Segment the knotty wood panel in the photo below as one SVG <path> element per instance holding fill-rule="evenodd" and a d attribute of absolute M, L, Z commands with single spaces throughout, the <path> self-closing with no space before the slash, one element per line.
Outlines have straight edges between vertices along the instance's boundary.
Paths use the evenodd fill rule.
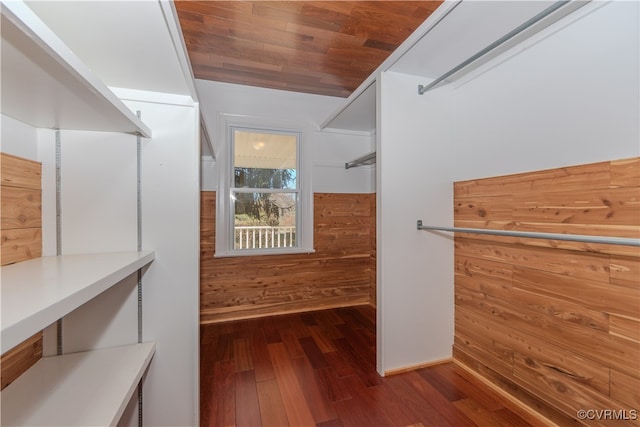
<path fill-rule="evenodd" d="M 636 248 L 524 239 L 458 234 L 455 238 L 455 323 L 454 359 L 560 425 L 619 425 L 609 420 L 578 420 L 577 411 L 583 409 L 637 410 L 639 405 L 640 375 L 640 250 Z M 640 159 L 635 158 L 454 183 L 454 218 L 456 226 L 630 237 L 640 237 Z M 630 420 L 627 425 L 640 425 L 640 420 Z"/>
<path fill-rule="evenodd" d="M 512 196 L 523 192 L 540 193 L 554 192 L 560 189 L 564 191 L 579 191 L 587 188 L 600 189 L 611 187 L 610 161 L 592 164 L 516 174 L 504 176 L 456 182 L 454 186 L 454 196 L 456 200 L 464 197 L 505 195 Z"/>
<path fill-rule="evenodd" d="M 640 342 L 640 321 L 637 319 L 609 314 L 608 318 L 609 332 L 612 334 L 638 342 Z"/>
<path fill-rule="evenodd" d="M 42 332 L 39 332 L 3 354 L 0 362 L 1 368 L 1 389 L 5 388 L 37 362 L 42 356 Z"/>
<path fill-rule="evenodd" d="M 0 250 L 1 251 L 0 260 L 1 265 L 6 265 L 25 260 L 40 257 L 42 253 L 42 233 L 41 228 L 29 228 L 25 229 L 21 229 L 1 230 L 2 238 Z"/>
<path fill-rule="evenodd" d="M 6 265 L 34 258 L 41 256 L 42 248 L 41 173 L 41 163 L 6 154 L 0 152 L 0 166 L 1 184 L 0 188 L 1 212 L 0 231 L 1 235 L 0 264 Z M 42 333 L 39 332 L 2 355 L 0 379 L 2 390 L 37 362 L 42 356 Z"/>
<path fill-rule="evenodd" d="M 37 162 L 4 153 L 0 153 L 1 179 L 2 186 L 6 186 L 39 190 L 41 189 L 41 164 Z"/>
<path fill-rule="evenodd" d="M 42 239 L 41 202 L 41 164 L 33 161 L 6 154 L 0 153 L 1 178 L 0 197 L 2 213 L 0 226 L 1 240 L 1 264 L 5 265 L 41 256 Z"/>
<path fill-rule="evenodd" d="M 258 317 L 281 313 L 307 311 L 333 307 L 370 304 L 375 283 L 375 256 L 371 254 L 375 243 L 370 240 L 375 233 L 375 214 L 371 208 L 375 205 L 374 194 L 348 194 L 316 193 L 314 199 L 314 239 L 315 253 L 307 254 L 214 258 L 215 246 L 215 192 L 201 192 L 201 280 L 200 291 L 201 323 L 211 323 L 235 319 Z"/>
<path fill-rule="evenodd" d="M 629 159 L 624 159 L 611 162 L 610 169 L 611 177 L 610 187 L 626 187 L 635 188 L 640 187 L 640 158 L 631 158 Z"/>
<path fill-rule="evenodd" d="M 41 219 L 42 215 L 41 209 L 41 191 L 32 189 L 3 186 L 1 197 L 1 224 L 0 226 L 2 230 L 12 229 L 35 228 L 40 228 L 42 225 Z"/>

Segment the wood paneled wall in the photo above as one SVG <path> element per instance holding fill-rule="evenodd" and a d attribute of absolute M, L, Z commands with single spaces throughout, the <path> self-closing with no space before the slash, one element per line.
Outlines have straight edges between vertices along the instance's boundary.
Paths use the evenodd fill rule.
<path fill-rule="evenodd" d="M 214 258 L 215 226 L 215 192 L 201 192 L 201 323 L 209 323 L 277 314 L 365 304 L 369 304 L 371 300 L 372 276 L 375 280 L 375 253 L 372 257 L 372 229 L 375 236 L 375 212 L 371 211 L 374 194 L 350 194 L 316 193 L 314 197 L 314 253 L 307 254 Z"/>
<path fill-rule="evenodd" d="M 455 238 L 455 325 L 454 358 L 540 413 L 561 425 L 640 425 L 640 249 L 635 247 L 458 234 Z M 630 159 L 454 183 L 455 226 L 629 237 L 640 237 L 640 158 Z M 617 415 L 632 418 L 635 410 L 639 419 L 620 422 L 609 419 L 579 420 L 578 410 L 625 410 Z"/>
<path fill-rule="evenodd" d="M 1 255 L 0 264 L 5 265 L 41 256 L 42 244 L 41 197 L 41 167 L 39 163 L 2 153 L 0 153 L 1 165 L 1 207 L 2 211 L 1 218 Z"/>
<path fill-rule="evenodd" d="M 42 252 L 42 219 L 41 196 L 41 164 L 33 161 L 6 154 L 0 152 L 0 174 L 1 180 L 0 193 L 1 207 L 1 221 L 0 228 L 1 238 L 0 265 L 6 265 L 34 258 L 40 257 Z M 1 388 L 2 390 L 42 357 L 42 333 L 40 332 L 3 354 L 0 362 L 1 368 Z"/>

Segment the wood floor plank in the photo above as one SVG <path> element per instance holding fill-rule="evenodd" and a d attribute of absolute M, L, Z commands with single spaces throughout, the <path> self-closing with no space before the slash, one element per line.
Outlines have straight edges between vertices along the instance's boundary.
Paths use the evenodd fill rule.
<path fill-rule="evenodd" d="M 251 345 L 253 365 L 257 382 L 275 379 L 275 373 L 271 361 L 267 345 L 267 341 L 263 332 L 262 328 L 257 328 L 252 332 Z"/>
<path fill-rule="evenodd" d="M 382 384 L 375 386 L 369 388 L 367 392 L 371 395 L 374 401 L 379 402 L 384 402 L 384 404 L 380 405 L 381 412 L 392 422 L 394 426 L 401 427 L 414 424 L 419 421 L 418 417 L 409 410 L 404 404 L 403 400 L 398 397 L 393 391 L 389 385 L 383 382 Z"/>
<path fill-rule="evenodd" d="M 287 427 L 290 425 L 288 420 L 278 384 L 276 380 L 272 379 L 256 383 L 262 422 L 262 426 L 267 427 Z"/>
<path fill-rule="evenodd" d="M 313 338 L 309 337 L 299 339 L 299 341 L 307 359 L 308 359 L 314 369 L 319 369 L 324 368 L 329 366 L 321 351 L 315 342 Z"/>
<path fill-rule="evenodd" d="M 383 378 L 375 370 L 375 308 L 359 306 L 244 321 L 205 325 L 201 327 L 200 387 L 201 427 L 249 426 L 254 427 L 471 427 L 492 427 L 496 426 L 531 427 L 538 424 L 524 416 L 495 392 L 453 363 L 432 366 Z"/>
<path fill-rule="evenodd" d="M 333 326 L 344 323 L 344 320 L 338 315 L 338 311 L 330 309 L 328 310 L 323 310 L 314 312 L 318 324 Z"/>
<path fill-rule="evenodd" d="M 353 309 L 354 308 L 342 308 L 337 310 L 338 314 L 342 319 L 343 321 L 342 325 L 348 325 L 352 329 L 371 328 L 372 324 L 365 316 L 361 315 L 358 311 Z"/>
<path fill-rule="evenodd" d="M 342 423 L 346 427 L 376 426 L 377 427 L 394 427 L 392 421 L 381 411 L 380 404 L 370 392 L 369 387 L 362 383 L 358 376 L 352 376 L 345 379 L 353 398 L 335 403 L 334 405 Z"/>
<path fill-rule="evenodd" d="M 491 411 L 496 411 L 505 407 L 499 396 L 494 391 L 477 388 L 477 385 L 471 384 L 465 377 L 461 375 L 458 368 L 453 364 L 439 364 L 426 369 L 416 371 L 433 384 L 443 394 L 448 396 L 451 401 L 460 400 L 469 397 L 473 399 Z"/>
<path fill-rule="evenodd" d="M 427 381 L 451 402 L 463 399 L 467 397 L 459 387 L 451 381 L 444 378 L 438 375 L 435 369 L 423 369 L 416 372 L 420 375 Z"/>
<path fill-rule="evenodd" d="M 332 341 L 322 331 L 321 327 L 317 325 L 310 325 L 309 328 L 311 337 L 312 337 L 316 344 L 320 349 L 322 353 L 327 353 L 331 352 L 336 351 L 336 349 Z"/>
<path fill-rule="evenodd" d="M 235 415 L 236 411 L 235 400 L 235 390 L 234 365 L 233 361 L 215 362 L 214 375 L 214 386 L 211 398 L 211 402 L 210 426 L 226 426 L 235 425 Z"/>
<path fill-rule="evenodd" d="M 250 347 L 249 340 L 250 339 L 244 338 L 233 339 L 233 350 L 235 366 L 235 372 L 241 372 L 246 371 L 253 370 L 253 364 L 252 351 Z"/>
<path fill-rule="evenodd" d="M 333 420 L 332 420 L 320 423 L 317 424 L 316 427 L 344 427 L 340 419 L 335 419 Z"/>
<path fill-rule="evenodd" d="M 300 318 L 305 325 L 308 326 L 317 326 L 317 322 L 314 316 L 313 312 L 306 312 L 300 314 Z"/>
<path fill-rule="evenodd" d="M 416 393 L 425 398 L 434 409 L 445 421 L 451 425 L 456 426 L 460 425 L 471 426 L 475 425 L 474 418 L 469 417 L 455 407 L 455 403 L 448 400 L 446 396 L 441 393 L 439 388 L 434 387 L 419 374 L 415 372 L 409 372 L 406 378 L 409 382 Z"/>
<path fill-rule="evenodd" d="M 261 415 L 255 378 L 255 373 L 251 370 L 246 370 L 235 373 L 235 407 L 236 411 L 235 416 L 237 427 L 252 427 L 262 425 Z"/>
<path fill-rule="evenodd" d="M 493 414 L 505 423 L 511 427 L 527 427 L 531 425 L 521 417 L 512 411 L 508 408 L 503 408 L 492 412 Z"/>
<path fill-rule="evenodd" d="M 337 351 L 332 352 L 324 354 L 325 358 L 335 373 L 338 378 L 344 378 L 355 374 L 355 370 L 345 357 L 337 350 Z"/>
<path fill-rule="evenodd" d="M 219 335 L 215 347 L 215 353 L 213 359 L 215 362 L 231 360 L 233 349 L 233 335 L 225 333 Z"/>
<path fill-rule="evenodd" d="M 345 338 L 341 338 L 335 341 L 336 345 L 342 355 L 344 355 L 345 359 L 354 370 L 356 374 L 360 377 L 367 387 L 376 385 L 381 383 L 381 378 L 374 369 L 372 372 L 372 366 L 371 362 L 362 357 L 359 351 Z"/>
<path fill-rule="evenodd" d="M 298 313 L 293 315 L 288 315 L 289 320 L 289 327 L 294 335 L 298 338 L 304 338 L 310 336 L 310 331 L 307 325 L 302 319 Z"/>
<path fill-rule="evenodd" d="M 262 325 L 265 337 L 268 344 L 277 343 L 282 341 L 275 319 L 272 317 L 268 317 L 263 320 L 263 325 Z"/>
<path fill-rule="evenodd" d="M 454 406 L 464 413 L 471 419 L 472 419 L 478 423 L 478 425 L 483 425 L 499 427 L 511 427 L 507 420 L 502 419 L 501 417 L 496 416 L 496 414 L 481 406 L 474 400 L 470 398 L 466 398 L 453 403 Z"/>
<path fill-rule="evenodd" d="M 211 362 L 204 357 L 201 357 L 200 362 L 200 408 L 202 408 L 200 420 L 202 426 L 209 426 L 209 418 L 211 410 L 211 406 L 215 404 L 214 400 L 214 389 L 217 378 L 214 374 L 214 363 Z M 201 346 L 201 350 L 202 354 L 212 354 L 214 350 L 209 346 Z"/>
<path fill-rule="evenodd" d="M 296 376 L 315 422 L 318 423 L 328 421 L 335 419 L 337 415 L 330 400 L 324 390 L 321 383 L 308 359 L 304 358 L 297 358 L 292 361 Z"/>
<path fill-rule="evenodd" d="M 403 400 L 406 406 L 418 419 L 421 422 L 428 426 L 439 426 L 444 427 L 451 426 L 431 405 L 426 398 L 418 394 L 415 389 L 408 380 L 406 374 L 400 374 L 384 378 L 385 381 L 399 398 Z"/>
<path fill-rule="evenodd" d="M 334 402 L 350 399 L 351 395 L 345 384 L 337 376 L 333 368 L 329 367 L 316 370 L 321 386 L 325 392 L 329 401 Z"/>
<path fill-rule="evenodd" d="M 341 332 L 344 337 L 359 356 L 362 362 L 367 364 L 368 367 L 373 367 L 375 364 L 375 337 L 372 343 L 366 335 L 366 330 L 362 330 L 355 328 L 347 324 L 342 325 L 338 325 L 337 327 Z"/>
<path fill-rule="evenodd" d="M 292 359 L 295 358 L 304 357 L 305 355 L 304 351 L 297 336 L 292 328 L 286 328 L 280 332 L 280 334 L 282 341 L 285 345 L 289 354 Z"/>
<path fill-rule="evenodd" d="M 284 343 L 268 344 L 268 349 L 270 354 L 277 380 L 281 393 L 283 402 L 286 412 L 290 424 L 296 426 L 308 426 L 315 425 L 315 422 L 296 377 L 294 371 L 290 358 Z"/>
<path fill-rule="evenodd" d="M 453 364 L 441 364 L 433 366 L 429 369 L 421 370 L 417 372 L 422 375 L 427 371 L 433 372 L 433 376 L 440 378 L 442 384 L 445 388 L 447 383 L 454 387 L 459 391 L 461 398 L 470 397 L 491 411 L 495 411 L 503 408 L 504 404 L 496 393 L 491 390 L 480 388 L 476 384 L 471 384 L 467 378 L 460 373 L 460 369 Z"/>

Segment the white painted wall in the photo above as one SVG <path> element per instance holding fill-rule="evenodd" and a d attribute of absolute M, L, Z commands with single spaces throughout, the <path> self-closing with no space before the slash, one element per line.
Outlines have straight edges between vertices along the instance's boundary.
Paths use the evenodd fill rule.
<path fill-rule="evenodd" d="M 451 226 L 453 217 L 452 185 L 455 181 L 603 161 L 640 155 L 639 60 L 638 2 L 618 2 L 605 4 L 597 2 L 585 6 L 572 16 L 543 32 L 518 49 L 497 58 L 458 82 L 444 86 L 421 96 L 416 93 L 418 84 L 429 82 L 418 77 L 391 72 L 382 73 L 380 87 L 380 127 L 378 131 L 378 298 L 379 334 L 378 369 L 382 372 L 449 357 L 453 340 L 453 245 L 450 237 L 416 230 L 416 219 L 422 219 L 427 224 Z"/>
<path fill-rule="evenodd" d="M 375 193 L 375 165 L 366 165 L 345 169 L 345 163 L 356 159 L 364 155 L 374 151 L 375 135 L 365 132 L 342 131 L 330 129 L 315 132 L 313 152 L 313 191 L 321 193 Z"/>
<path fill-rule="evenodd" d="M 137 245 L 136 174 L 136 136 L 127 134 L 106 132 L 91 132 L 60 130 L 61 148 L 62 226 L 62 253 L 68 254 L 106 252 L 128 250 L 136 250 Z M 55 136 L 49 143 L 55 146 Z"/>
<path fill-rule="evenodd" d="M 156 352 L 145 381 L 144 408 L 144 424 L 152 426 L 191 426 L 199 424 L 199 245 L 200 203 L 199 182 L 200 172 L 199 105 L 187 97 L 153 94 L 146 98 L 134 93 L 123 102 L 133 111 L 141 110 L 144 122 L 153 130 L 153 139 L 143 141 L 142 162 L 142 228 L 143 248 L 154 248 L 157 257 L 144 275 L 143 294 L 143 341 L 156 341 Z"/>
<path fill-rule="evenodd" d="M 432 132 L 440 128 L 440 121 L 448 108 L 449 97 L 441 92 L 426 105 L 417 98 L 415 87 L 423 79 L 390 72 L 382 74 L 380 81 L 380 122 L 377 155 L 377 228 L 378 340 L 378 369 L 380 373 L 395 369 L 450 357 L 453 329 L 452 246 L 449 240 L 440 240 L 430 245 L 425 233 L 416 231 L 416 220 L 421 218 L 429 222 L 452 223 L 452 201 L 451 174 L 455 166 L 446 161 L 447 143 L 441 139 L 447 135 L 437 135 L 439 146 L 434 146 Z"/>
<path fill-rule="evenodd" d="M 94 253 L 137 250 L 136 197 L 136 136 L 121 133 L 60 130 L 61 156 L 61 241 L 63 254 Z M 137 311 L 136 276 L 131 276 L 98 297 L 75 310 L 63 319 L 63 352 L 69 353 L 129 344 L 137 342 Z M 38 130 L 39 140 L 39 156 L 43 164 L 43 245 L 48 255 L 56 255 L 55 218 L 55 152 L 56 132 L 51 130 Z M 47 332 L 44 345 L 47 354 L 55 354 L 56 341 Z"/>
<path fill-rule="evenodd" d="M 0 113 L 0 152 L 11 154 L 16 156 L 33 160 L 37 160 L 37 133 L 36 129 L 12 118 Z"/>
<path fill-rule="evenodd" d="M 312 179 L 314 192 L 359 193 L 375 192 L 374 168 L 364 167 L 345 170 L 344 163 L 372 151 L 372 136 L 367 133 L 328 130 L 324 131 L 319 130 L 319 125 L 335 110 L 346 101 L 342 98 L 307 94 L 200 80 L 195 80 L 204 117 L 212 137 L 217 136 L 216 119 L 218 113 L 238 114 L 273 119 L 284 119 L 310 125 L 315 130 L 312 143 L 313 161 L 313 175 Z M 217 184 L 216 161 L 206 156 L 202 162 L 202 175 L 201 186 L 203 190 L 215 190 Z M 214 147 L 218 147 L 223 141 L 213 141 Z M 220 151 L 216 148 L 216 154 Z"/>

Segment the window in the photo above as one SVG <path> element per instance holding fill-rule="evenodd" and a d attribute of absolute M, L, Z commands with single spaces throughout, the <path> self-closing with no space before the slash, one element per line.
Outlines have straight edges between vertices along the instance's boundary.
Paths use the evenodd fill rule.
<path fill-rule="evenodd" d="M 267 127 L 264 121 L 250 118 L 222 115 L 224 130 L 225 149 L 220 151 L 220 160 L 217 205 L 216 234 L 216 256 L 272 254 L 312 251 L 312 240 L 313 234 L 311 212 L 312 195 L 310 191 L 309 174 L 303 147 L 304 129 L 272 125 Z"/>

